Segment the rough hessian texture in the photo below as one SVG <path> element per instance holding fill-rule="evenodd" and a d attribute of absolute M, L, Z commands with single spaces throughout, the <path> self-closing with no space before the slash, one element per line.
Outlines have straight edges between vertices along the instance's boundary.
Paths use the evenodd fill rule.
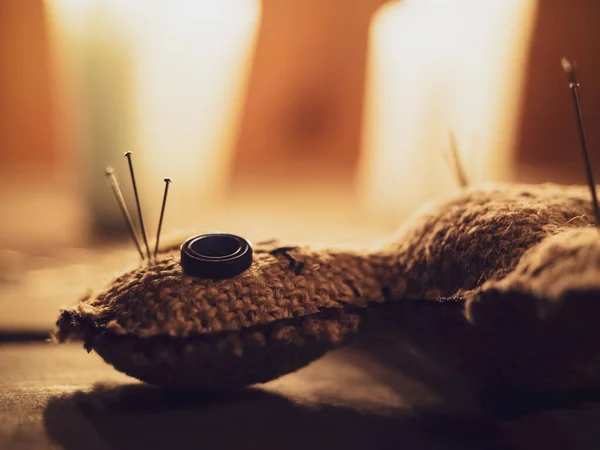
<path fill-rule="evenodd" d="M 600 337 L 595 329 L 600 291 L 600 232 L 592 226 L 592 208 L 586 187 L 499 185 L 467 189 L 463 194 L 422 210 L 388 242 L 375 249 L 350 251 L 279 245 L 275 242 L 255 245 L 252 268 L 230 280 L 211 281 L 185 276 L 178 261 L 178 249 L 166 248 L 155 263 L 143 266 L 116 279 L 105 291 L 84 298 L 79 305 L 63 311 L 58 321 L 56 340 L 79 339 L 119 370 L 148 382 L 168 386 L 205 389 L 232 389 L 270 380 L 297 369 L 347 341 L 360 330 L 360 321 L 375 307 L 389 307 L 397 323 L 394 331 L 443 361 L 493 384 L 506 384 L 539 391 L 568 390 L 600 386 Z"/>

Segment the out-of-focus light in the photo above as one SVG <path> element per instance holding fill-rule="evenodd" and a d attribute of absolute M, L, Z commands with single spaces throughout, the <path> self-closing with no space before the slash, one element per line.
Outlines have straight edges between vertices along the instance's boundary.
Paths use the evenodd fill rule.
<path fill-rule="evenodd" d="M 443 156 L 449 145 L 448 131 L 454 132 L 466 171 L 471 181 L 475 183 L 509 178 L 508 163 L 513 143 L 526 56 L 535 12 L 535 0 L 443 0 L 406 0 L 383 7 L 372 26 L 364 143 L 360 172 L 360 183 L 363 200 L 373 212 L 393 217 L 404 216 L 420 206 L 424 201 L 455 188 L 456 184 Z"/>
<path fill-rule="evenodd" d="M 105 165 L 114 164 L 119 172 L 123 152 L 129 150 L 135 153 L 139 183 L 148 217 L 158 216 L 163 178 L 168 175 L 174 181 L 172 198 L 166 222 L 182 227 L 193 226 L 197 217 L 190 210 L 219 197 L 225 183 L 242 104 L 261 13 L 260 0 L 183 0 L 176 2 L 165 0 L 48 0 L 66 75 L 70 95 L 76 123 L 74 132 L 87 150 L 85 168 L 93 171 L 92 202 L 98 204 L 98 214 L 111 208 L 116 221 L 120 220 L 102 174 Z"/>
<path fill-rule="evenodd" d="M 137 50 L 139 58 L 138 76 L 139 119 L 142 139 L 140 144 L 144 151 L 140 161 L 147 177 L 153 179 L 156 190 L 155 199 L 160 197 L 160 180 L 166 176 L 173 178 L 174 195 L 169 208 L 185 223 L 190 205 L 204 202 L 212 197 L 218 198 L 226 182 L 245 92 L 259 22 L 260 8 L 258 0 L 190 1 L 177 2 L 177 7 L 173 7 L 171 2 L 158 2 L 146 9 L 142 19 Z"/>

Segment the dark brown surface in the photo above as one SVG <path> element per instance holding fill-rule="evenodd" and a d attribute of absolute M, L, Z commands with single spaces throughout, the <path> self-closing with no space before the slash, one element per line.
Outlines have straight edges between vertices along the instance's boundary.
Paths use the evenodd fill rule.
<path fill-rule="evenodd" d="M 332 356 L 304 370 L 257 389 L 226 397 L 172 393 L 141 384 L 116 372 L 93 354 L 88 356 L 79 346 L 51 346 L 40 344 L 17 344 L 0 347 L 0 371 L 3 375 L 0 384 L 0 448 L 90 448 L 305 448 L 311 446 L 319 448 L 392 448 L 401 436 L 404 442 L 415 444 L 429 440 L 427 430 L 418 430 L 419 418 L 412 417 L 411 404 L 417 402 L 424 405 L 436 402 L 420 383 L 398 377 L 408 391 L 404 394 L 397 394 L 394 389 L 376 378 L 384 379 L 390 374 L 376 364 L 368 371 L 353 359 L 359 356 L 351 354 Z M 430 442 L 421 448 L 443 448 L 433 435 Z"/>
<path fill-rule="evenodd" d="M 600 433 L 595 430 L 600 414 L 600 403 L 571 399 L 526 403 L 523 398 L 508 394 L 486 403 L 465 380 L 432 365 L 396 341 L 372 336 L 351 347 L 330 355 L 300 371 L 265 385 L 226 396 L 172 392 L 142 384 L 115 371 L 93 354 L 87 354 L 77 345 L 53 345 L 42 343 L 0 345 L 0 449 L 26 448 L 39 449 L 111 449 L 258 448 L 262 450 L 288 448 L 360 449 L 399 448 L 424 449 L 484 449 L 503 448 L 588 449 L 600 441 Z"/>

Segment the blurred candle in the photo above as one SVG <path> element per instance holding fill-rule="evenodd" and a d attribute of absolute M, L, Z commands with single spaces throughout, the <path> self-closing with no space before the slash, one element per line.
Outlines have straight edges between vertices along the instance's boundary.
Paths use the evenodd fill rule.
<path fill-rule="evenodd" d="M 135 12 L 131 2 L 118 0 L 53 0 L 49 3 L 51 20 L 54 33 L 54 47 L 59 65 L 59 77 L 62 102 L 69 105 L 63 108 L 66 112 L 71 137 L 72 153 L 77 160 L 81 198 L 84 200 L 93 231 L 104 234 L 126 229 L 111 191 L 106 182 L 104 168 L 110 165 L 115 167 L 122 180 L 127 174 L 127 166 L 123 158 L 124 151 L 137 147 L 137 123 L 135 73 L 134 29 L 132 25 Z M 125 194 L 128 201 L 132 199 L 130 192 L 126 189 Z"/>
<path fill-rule="evenodd" d="M 152 220 L 158 220 L 163 177 L 168 176 L 173 179 L 173 190 L 165 223 L 185 227 L 208 226 L 207 216 L 212 204 L 221 200 L 228 182 L 229 170 L 245 95 L 261 13 L 259 0 L 180 0 L 176 2 L 162 0 L 142 3 L 137 52 L 139 56 L 138 76 L 139 114 L 141 129 L 141 167 L 145 192 L 152 196 L 147 201 Z"/>
<path fill-rule="evenodd" d="M 510 157 L 514 139 L 525 63 L 535 10 L 535 0 L 406 0 L 385 5 L 378 13 L 371 27 L 366 114 L 359 182 L 362 199 L 372 213 L 395 220 L 406 216 L 428 200 L 458 188 L 443 154 L 449 149 L 449 130 L 454 133 L 466 173 L 472 183 L 510 179 Z"/>
<path fill-rule="evenodd" d="M 131 196 L 123 152 L 132 150 L 143 208 L 150 235 L 157 224 L 164 177 L 173 178 L 173 191 L 165 224 L 166 232 L 171 223 L 179 227 L 197 226 L 199 211 L 204 212 L 210 203 L 220 199 L 228 176 L 229 160 L 236 133 L 260 15 L 260 0 L 153 0 L 142 2 L 131 0 L 53 0 L 55 15 L 63 36 L 63 46 L 70 55 L 71 73 L 75 73 L 73 95 L 84 117 L 84 140 L 89 142 L 91 167 L 99 180 L 93 182 L 92 199 L 98 217 L 112 210 L 111 217 L 118 217 L 118 211 L 103 177 L 103 166 L 114 165 L 130 200 Z"/>

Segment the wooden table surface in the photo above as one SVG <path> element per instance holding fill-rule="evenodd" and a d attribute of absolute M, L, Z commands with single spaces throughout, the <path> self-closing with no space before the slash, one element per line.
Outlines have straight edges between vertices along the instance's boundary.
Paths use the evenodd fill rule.
<path fill-rule="evenodd" d="M 600 448 L 600 434 L 597 424 L 600 419 L 600 401 L 570 399 L 523 407 L 500 407 L 501 399 L 496 404 L 485 401 L 468 380 L 439 368 L 399 342 L 379 337 L 368 337 L 353 345 L 330 354 L 301 370 L 264 385 L 226 396 L 168 391 L 140 383 L 114 370 L 93 353 L 88 354 L 77 344 L 55 345 L 42 342 L 0 344 L 0 449 L 186 449 L 308 449 L 506 449 L 589 449 Z M 512 403 L 519 404 L 519 398 L 512 398 Z"/>

